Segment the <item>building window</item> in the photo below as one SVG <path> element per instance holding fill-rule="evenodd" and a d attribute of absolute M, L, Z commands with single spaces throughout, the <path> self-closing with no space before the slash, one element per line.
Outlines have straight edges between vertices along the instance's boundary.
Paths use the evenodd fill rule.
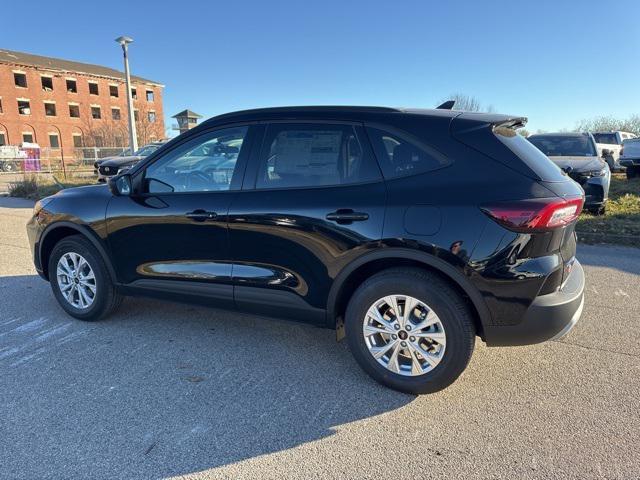
<path fill-rule="evenodd" d="M 48 91 L 53 91 L 53 78 L 51 77 L 41 76 L 41 80 L 42 90 L 45 91 L 50 92 Z"/>
<path fill-rule="evenodd" d="M 26 74 L 24 73 L 20 73 L 14 72 L 14 78 L 15 86 L 23 88 L 27 88 L 27 81 Z"/>
<path fill-rule="evenodd" d="M 113 120 L 120 120 L 121 118 L 120 109 L 118 108 L 112 108 L 111 111 Z"/>
<path fill-rule="evenodd" d="M 137 92 L 136 88 L 131 88 L 131 93 L 132 99 L 137 99 Z"/>
<path fill-rule="evenodd" d="M 66 79 L 66 84 L 67 92 L 70 93 L 77 93 L 77 83 L 75 79 Z"/>
<path fill-rule="evenodd" d="M 149 122 L 154 123 L 156 120 L 156 115 L 155 111 L 149 111 L 147 116 Z"/>
<path fill-rule="evenodd" d="M 146 100 L 149 102 L 153 102 L 154 100 L 154 92 L 151 90 L 146 90 Z"/>
<path fill-rule="evenodd" d="M 22 137 L 23 142 L 26 143 L 34 143 L 34 141 L 33 134 L 29 132 L 23 132 Z"/>
<path fill-rule="evenodd" d="M 99 95 L 99 90 L 98 85 L 97 83 L 89 82 L 88 81 L 89 89 L 89 93 L 92 95 Z"/>
<path fill-rule="evenodd" d="M 91 115 L 93 119 L 101 119 L 101 110 L 99 106 L 92 106 L 91 109 Z"/>
<path fill-rule="evenodd" d="M 79 105 L 70 104 L 69 107 L 69 116 L 72 118 L 79 118 L 80 116 L 80 114 Z"/>
<path fill-rule="evenodd" d="M 117 85 L 109 85 L 109 88 L 110 96 L 113 97 L 117 98 L 119 96 L 118 87 Z"/>
<path fill-rule="evenodd" d="M 6 139 L 5 134 L 4 132 L 0 132 L 0 146 L 2 146 L 6 145 Z"/>
<path fill-rule="evenodd" d="M 45 115 L 48 116 L 56 116 L 56 107 L 55 103 L 47 102 L 44 103 L 45 111 Z"/>
<path fill-rule="evenodd" d="M 139 121 L 139 114 L 138 110 L 134 110 L 134 119 L 135 121 Z"/>
<path fill-rule="evenodd" d="M 60 148 L 59 137 L 57 133 L 49 133 L 49 137 L 50 147 L 53 148 Z"/>
<path fill-rule="evenodd" d="M 29 100 L 18 100 L 18 113 L 21 115 L 30 115 L 30 104 Z"/>
<path fill-rule="evenodd" d="M 83 147 L 83 142 L 82 135 L 80 134 L 73 134 L 73 144 L 74 148 L 79 148 Z"/>

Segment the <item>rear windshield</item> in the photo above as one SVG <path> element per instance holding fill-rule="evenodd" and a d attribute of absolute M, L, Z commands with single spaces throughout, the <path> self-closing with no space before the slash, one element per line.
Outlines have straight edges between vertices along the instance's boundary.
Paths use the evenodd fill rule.
<path fill-rule="evenodd" d="M 493 131 L 497 138 L 504 144 L 528 166 L 542 181 L 562 181 L 566 180 L 566 176 L 559 167 L 550 160 L 547 156 L 521 135 L 511 128 L 501 127 L 496 127 Z"/>
<path fill-rule="evenodd" d="M 555 156 L 566 156 L 589 157 L 597 156 L 595 146 L 588 135 L 573 135 L 569 136 L 563 135 L 536 135 L 528 138 L 531 143 L 537 147 L 541 152 L 550 157 Z"/>
<path fill-rule="evenodd" d="M 618 141 L 616 133 L 593 133 L 593 136 L 596 142 L 596 143 L 605 144 L 609 144 L 613 145 L 618 144 Z"/>

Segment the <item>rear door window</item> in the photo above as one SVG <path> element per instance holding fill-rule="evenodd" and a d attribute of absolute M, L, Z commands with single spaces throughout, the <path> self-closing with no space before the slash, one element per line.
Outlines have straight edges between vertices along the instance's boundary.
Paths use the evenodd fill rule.
<path fill-rule="evenodd" d="M 368 182 L 380 179 L 380 173 L 375 162 L 364 150 L 353 127 L 348 125 L 314 123 L 282 124 L 277 123 L 268 127 L 259 160 L 256 188 L 291 188 L 314 187 L 349 184 Z"/>
<path fill-rule="evenodd" d="M 367 127 L 367 132 L 385 178 L 389 179 L 423 173 L 441 168 L 450 164 L 450 160 L 442 154 L 434 149 L 398 132 L 393 132 L 372 127 Z"/>

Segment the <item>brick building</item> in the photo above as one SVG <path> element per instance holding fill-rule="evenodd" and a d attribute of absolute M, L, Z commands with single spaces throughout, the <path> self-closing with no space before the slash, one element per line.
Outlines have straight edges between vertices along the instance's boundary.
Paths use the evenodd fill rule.
<path fill-rule="evenodd" d="M 24 142 L 34 142 L 43 147 L 62 148 L 65 155 L 72 154 L 75 147 L 88 146 L 128 146 L 128 129 L 126 88 L 123 73 L 110 68 L 0 49 L 0 145 L 18 145 Z M 132 90 L 135 115 L 140 145 L 164 137 L 164 119 L 162 101 L 163 84 L 132 75 Z"/>

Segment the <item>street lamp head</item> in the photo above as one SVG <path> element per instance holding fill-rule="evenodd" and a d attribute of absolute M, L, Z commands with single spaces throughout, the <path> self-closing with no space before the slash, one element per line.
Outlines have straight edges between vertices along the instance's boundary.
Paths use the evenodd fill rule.
<path fill-rule="evenodd" d="M 125 36 L 121 36 L 114 40 L 118 43 L 123 46 L 133 42 L 133 39 L 129 37 Z"/>

